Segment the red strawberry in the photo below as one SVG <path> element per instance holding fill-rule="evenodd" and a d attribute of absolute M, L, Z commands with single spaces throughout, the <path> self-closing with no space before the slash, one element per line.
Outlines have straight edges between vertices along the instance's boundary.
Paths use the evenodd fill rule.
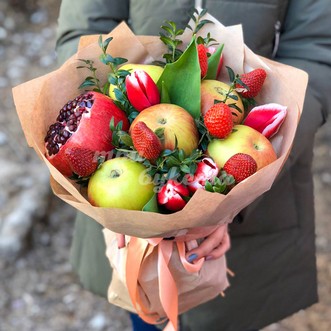
<path fill-rule="evenodd" d="M 201 78 L 205 77 L 207 73 L 208 67 L 208 60 L 207 51 L 204 45 L 202 44 L 198 44 L 197 47 L 199 61 L 201 72 Z"/>
<path fill-rule="evenodd" d="M 233 122 L 232 115 L 230 107 L 226 104 L 221 102 L 216 104 L 209 109 L 206 113 L 204 117 L 204 122 L 207 129 L 212 136 L 217 138 L 222 139 L 229 135 L 231 133 L 233 126 Z"/>
<path fill-rule="evenodd" d="M 144 122 L 140 121 L 135 124 L 131 132 L 133 144 L 139 155 L 151 161 L 155 161 L 162 151 L 162 147 L 161 142 L 157 135 L 149 128 L 147 126 Z"/>
<path fill-rule="evenodd" d="M 243 86 L 239 84 L 236 84 L 236 88 L 241 89 L 246 89 L 243 91 L 238 91 L 243 97 L 248 98 L 253 98 L 257 96 L 261 89 L 263 85 L 267 75 L 265 70 L 261 68 L 257 68 L 259 69 L 254 69 L 254 70 L 240 76 L 241 81 L 244 83 L 248 86 L 249 90 L 248 90 Z"/>
<path fill-rule="evenodd" d="M 95 152 L 89 149 L 81 147 L 75 147 L 71 148 L 68 148 L 65 152 L 66 157 L 73 173 L 74 173 L 81 177 L 87 177 L 91 175 L 96 169 L 98 165 L 98 160 L 97 160 Z"/>
<path fill-rule="evenodd" d="M 255 160 L 249 155 L 244 153 L 237 153 L 228 159 L 224 165 L 223 170 L 225 170 L 227 174 L 232 175 L 237 183 L 241 182 L 242 181 L 253 174 L 257 171 L 257 164 Z"/>

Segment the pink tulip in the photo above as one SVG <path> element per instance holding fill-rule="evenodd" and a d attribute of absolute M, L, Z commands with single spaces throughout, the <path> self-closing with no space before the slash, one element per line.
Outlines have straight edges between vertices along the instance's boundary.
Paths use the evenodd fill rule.
<path fill-rule="evenodd" d="M 287 107 L 279 104 L 273 103 L 269 103 L 271 104 L 267 104 L 255 107 L 250 111 L 245 120 L 243 124 L 251 127 L 263 134 L 265 137 L 269 138 L 277 133 L 281 125 L 284 121 L 287 113 Z"/>
<path fill-rule="evenodd" d="M 195 173 L 194 176 L 188 176 L 187 179 L 188 186 L 189 190 L 193 193 L 199 188 L 204 189 L 205 187 L 205 183 L 207 180 L 211 180 L 215 178 L 218 174 L 219 173 L 219 169 L 214 161 L 210 158 L 204 158 L 197 164 L 197 168 Z"/>
<path fill-rule="evenodd" d="M 141 70 L 136 70 L 127 76 L 125 81 L 127 94 L 129 100 L 133 107 L 137 109 L 139 112 L 153 105 L 160 103 L 160 94 L 158 90 L 157 86 L 153 80 L 145 71 Z"/>
<path fill-rule="evenodd" d="M 184 185 L 173 180 L 168 180 L 168 181 L 160 190 L 157 196 L 158 202 L 159 204 L 163 206 L 167 209 L 171 211 L 178 211 L 182 209 L 183 209 L 186 204 L 186 200 L 183 198 L 188 197 L 189 197 L 189 192 L 188 188 Z"/>

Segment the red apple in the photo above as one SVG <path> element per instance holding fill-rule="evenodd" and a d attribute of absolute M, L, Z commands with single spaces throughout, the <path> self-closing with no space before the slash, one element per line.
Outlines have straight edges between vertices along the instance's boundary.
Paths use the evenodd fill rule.
<path fill-rule="evenodd" d="M 118 157 L 104 162 L 96 172 L 91 177 L 88 184 L 88 199 L 91 204 L 98 207 L 115 208 L 133 210 L 141 210 L 152 197 L 154 193 L 154 185 L 151 177 L 146 172 L 146 168 L 141 164 L 125 157 Z"/>
<path fill-rule="evenodd" d="M 277 159 L 277 156 L 271 143 L 264 135 L 252 128 L 244 125 L 235 125 L 231 134 L 225 139 L 215 139 L 210 142 L 207 148 L 208 155 L 213 158 L 219 168 L 223 168 L 226 161 L 232 156 L 237 153 L 246 153 L 253 157 L 257 164 L 257 170 L 258 170 L 269 164 Z"/>
<path fill-rule="evenodd" d="M 198 131 L 193 117 L 182 107 L 172 104 L 167 104 L 163 103 L 152 106 L 140 112 L 130 126 L 130 133 L 138 121 L 144 122 L 152 131 L 154 131 L 159 128 L 164 128 L 164 135 L 163 148 L 173 150 L 175 147 L 176 139 L 177 137 L 178 148 L 183 149 L 186 155 L 191 154 L 194 149 L 198 148 Z"/>
<path fill-rule="evenodd" d="M 217 80 L 203 80 L 201 84 L 201 112 L 203 116 L 214 104 L 215 99 L 216 100 L 224 102 L 225 97 L 231 87 L 227 83 L 221 82 Z M 231 107 L 232 114 L 234 124 L 239 124 L 243 121 L 244 115 L 244 107 L 241 99 L 239 95 L 236 91 L 232 91 L 227 99 L 225 103 L 229 105 L 234 104 L 241 110 Z M 235 99 L 231 98 L 232 95 Z"/>

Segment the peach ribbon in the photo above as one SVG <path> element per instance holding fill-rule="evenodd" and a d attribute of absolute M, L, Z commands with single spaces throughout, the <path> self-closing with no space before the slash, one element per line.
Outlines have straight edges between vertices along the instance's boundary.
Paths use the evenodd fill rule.
<path fill-rule="evenodd" d="M 173 251 L 174 244 L 176 244 L 181 262 L 186 271 L 191 273 L 195 273 L 199 271 L 203 265 L 204 259 L 200 259 L 194 263 L 189 263 L 185 257 L 185 242 L 181 241 L 165 240 L 161 238 L 143 239 L 131 237 L 128 245 L 128 249 L 126 267 L 126 280 L 129 293 L 131 299 L 134 307 L 141 318 L 148 323 L 153 324 L 159 324 L 164 322 L 168 319 L 169 321 L 164 330 L 167 331 L 173 331 L 177 330 L 178 306 L 178 291 L 175 280 L 172 275 L 169 268 L 169 264 Z M 167 317 L 160 317 L 157 313 L 148 311 L 140 297 L 138 289 L 138 279 L 141 266 L 144 260 L 153 252 L 156 247 L 158 250 L 158 263 L 157 267 L 159 279 L 159 291 L 160 301 Z"/>

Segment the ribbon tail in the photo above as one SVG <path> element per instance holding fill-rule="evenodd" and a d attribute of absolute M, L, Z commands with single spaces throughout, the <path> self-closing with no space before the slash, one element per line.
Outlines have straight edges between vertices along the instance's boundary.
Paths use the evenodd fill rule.
<path fill-rule="evenodd" d="M 169 262 L 172 254 L 173 248 L 173 241 L 161 241 L 158 247 L 158 265 L 160 300 L 167 317 L 170 319 L 165 329 L 166 331 L 170 331 L 177 330 L 178 325 L 178 292 L 176 284 L 174 279 L 169 269 Z"/>
<path fill-rule="evenodd" d="M 153 249 L 146 240 L 141 240 L 135 237 L 131 237 L 130 241 L 128 245 L 127 257 L 126 266 L 126 281 L 128 290 L 132 303 L 138 314 L 145 322 L 152 324 L 158 323 L 159 317 L 158 315 L 149 312 L 143 304 L 140 297 L 138 287 L 138 282 L 140 270 L 143 259 L 151 253 Z"/>

